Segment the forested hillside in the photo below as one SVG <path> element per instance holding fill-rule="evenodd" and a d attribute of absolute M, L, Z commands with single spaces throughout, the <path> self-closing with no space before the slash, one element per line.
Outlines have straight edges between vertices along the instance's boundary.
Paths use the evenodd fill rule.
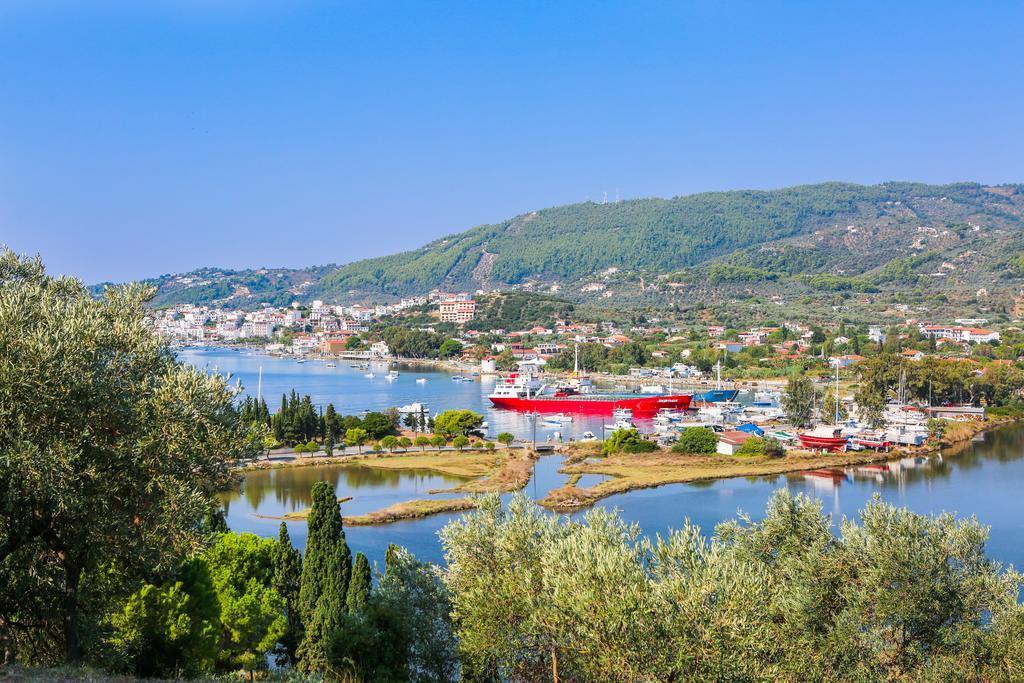
<path fill-rule="evenodd" d="M 483 225 L 433 241 L 417 250 L 347 264 L 298 270 L 218 271 L 208 269 L 183 276 L 165 276 L 154 281 L 160 289 L 156 304 L 188 302 L 236 305 L 320 298 L 332 301 L 383 300 L 438 288 L 470 290 L 513 289 L 557 293 L 560 298 L 623 304 L 669 304 L 682 293 L 713 299 L 738 293 L 805 295 L 818 291 L 867 292 L 919 287 L 944 291 L 1017 287 L 1024 270 L 1020 256 L 1024 242 L 1024 185 L 988 187 L 970 183 L 937 186 L 912 183 L 889 183 L 871 186 L 842 183 L 829 183 L 776 190 L 715 192 L 665 199 L 640 199 L 601 204 L 590 202 L 534 211 L 494 225 Z"/>

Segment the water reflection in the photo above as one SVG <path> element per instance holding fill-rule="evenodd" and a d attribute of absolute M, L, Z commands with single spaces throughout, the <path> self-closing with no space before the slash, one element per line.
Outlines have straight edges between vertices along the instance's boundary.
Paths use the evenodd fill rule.
<path fill-rule="evenodd" d="M 621 494 L 598 502 L 599 507 L 618 508 L 626 520 L 638 523 L 645 534 L 663 534 L 689 518 L 709 532 L 722 520 L 734 518 L 740 509 L 758 519 L 771 493 L 780 487 L 817 496 L 837 523 L 842 516 L 854 516 L 876 493 L 889 502 L 923 513 L 955 512 L 962 516 L 974 515 L 992 528 L 988 550 L 992 557 L 1024 567 L 1024 518 L 1020 503 L 1024 482 L 1024 426 L 993 431 L 981 441 L 969 443 L 927 460 L 914 459 L 845 469 L 834 475 L 798 473 L 668 485 Z M 450 381 L 448 374 L 429 369 L 404 369 L 397 383 L 365 379 L 359 371 L 348 368 L 326 369 L 323 363 L 298 364 L 293 361 L 245 355 L 233 351 L 191 352 L 190 361 L 236 372 L 250 392 L 255 388 L 258 367 L 264 365 L 264 394 L 273 409 L 278 395 L 294 387 L 321 405 L 331 400 L 343 413 L 425 400 L 435 412 L 450 408 L 471 408 L 487 415 L 490 435 L 507 430 L 525 438 L 531 435 L 532 425 L 520 412 L 494 410 L 485 399 L 491 387 L 488 380 L 467 383 Z M 251 472 L 239 488 L 222 496 L 230 528 L 274 537 L 279 521 L 266 518 L 309 507 L 309 491 L 315 481 L 330 481 L 339 497 L 354 496 L 342 506 L 345 514 L 360 514 L 426 495 L 459 496 L 451 493 L 427 494 L 430 490 L 450 488 L 461 480 L 429 472 L 395 472 L 364 467 L 335 465 Z M 388 543 L 404 545 L 425 560 L 439 562 L 443 559 L 436 532 L 457 515 L 451 514 L 377 527 L 352 527 L 346 530 L 351 547 L 380 562 Z M 541 457 L 524 492 L 538 499 L 565 482 L 568 476 L 558 473 L 560 457 Z M 598 417 L 561 429 L 567 437 L 589 429 L 599 435 L 604 418 Z M 291 538 L 301 547 L 305 545 L 306 523 L 290 523 Z M 599 483 L 602 475 L 585 475 L 577 485 L 587 487 Z M 552 431 L 538 426 L 537 438 L 543 442 Z M 426 384 L 414 382 L 420 376 L 429 378 Z"/>
<path fill-rule="evenodd" d="M 255 470 L 245 476 L 237 489 L 220 495 L 230 525 L 245 524 L 246 516 L 282 516 L 287 513 L 307 509 L 311 504 L 311 488 L 316 482 L 325 481 L 331 484 L 339 498 L 353 497 L 343 505 L 343 514 L 360 514 L 422 496 L 449 497 L 450 493 L 428 493 L 440 489 L 450 489 L 466 479 L 424 470 L 389 470 L 356 465 L 324 465 L 320 466 L 288 467 L 271 470 Z"/>

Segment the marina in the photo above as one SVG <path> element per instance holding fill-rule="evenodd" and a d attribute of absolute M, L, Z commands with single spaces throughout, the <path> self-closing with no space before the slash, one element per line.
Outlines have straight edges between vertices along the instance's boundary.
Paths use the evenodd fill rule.
<path fill-rule="evenodd" d="M 616 494 L 597 502 L 594 506 L 620 510 L 626 520 L 638 523 L 645 535 L 662 534 L 689 518 L 706 530 L 742 510 L 758 517 L 773 490 L 782 487 L 816 496 L 837 523 L 841 516 L 855 514 L 877 492 L 883 499 L 919 512 L 973 514 L 993 525 L 989 548 L 994 558 L 1024 566 L 1024 524 L 1015 513 L 1019 488 L 1024 482 L 1024 427 L 1003 427 L 947 453 L 926 458 L 915 457 L 842 469 L 835 473 L 797 473 L 672 484 Z M 493 408 L 485 398 L 494 379 L 485 377 L 475 383 L 436 381 L 420 384 L 414 378 L 446 379 L 449 373 L 419 368 L 414 374 L 402 371 L 397 382 L 364 379 L 358 368 L 327 369 L 324 362 L 311 361 L 301 365 L 287 359 L 269 358 L 223 349 L 182 352 L 182 358 L 202 367 L 215 366 L 233 373 L 247 388 L 256 386 L 259 367 L 263 367 L 263 393 L 268 400 L 295 387 L 311 395 L 317 405 L 333 401 L 338 411 L 352 413 L 367 409 L 382 410 L 390 406 L 408 407 L 418 401 L 429 405 L 433 414 L 451 408 L 469 408 L 485 414 L 490 436 L 506 430 L 528 440 L 535 428 L 539 443 L 556 431 L 583 441 L 600 438 L 608 416 L 575 415 L 573 421 L 547 425 L 529 414 Z M 400 502 L 432 496 L 454 496 L 458 494 L 430 494 L 432 490 L 451 488 L 461 481 L 428 472 L 383 472 L 363 466 L 314 466 L 248 472 L 237 490 L 222 495 L 231 529 L 276 536 L 279 516 L 308 507 L 309 488 L 314 481 L 327 480 L 335 486 L 339 498 L 352 497 L 343 506 L 344 515 L 359 514 Z M 346 531 L 352 548 L 381 563 L 388 542 L 403 544 L 424 560 L 442 560 L 436 532 L 459 513 L 447 513 L 379 526 L 351 527 Z M 542 455 L 522 492 L 537 500 L 567 482 L 570 475 L 561 473 L 562 455 Z M 297 545 L 305 543 L 305 523 L 289 522 L 289 531 Z M 577 486 L 594 486 L 608 477 L 587 474 L 577 480 Z M 796 434 L 766 427 L 765 434 L 792 440 Z M 754 404 L 754 395 L 740 393 L 738 404 L 745 410 Z M 646 429 L 655 429 L 655 419 L 633 420 Z M 663 418 L 679 425 L 684 416 L 665 413 Z"/>

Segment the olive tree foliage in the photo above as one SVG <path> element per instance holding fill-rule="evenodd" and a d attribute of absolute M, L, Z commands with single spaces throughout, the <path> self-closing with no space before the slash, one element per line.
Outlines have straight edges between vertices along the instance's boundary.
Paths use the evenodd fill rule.
<path fill-rule="evenodd" d="M 855 520 L 843 520 L 837 534 L 817 501 L 781 490 L 770 500 L 765 518 L 757 523 L 746 517 L 719 526 L 710 538 L 689 522 L 664 537 L 644 539 L 612 513 L 593 511 L 582 521 L 558 520 L 519 495 L 504 509 L 495 497 L 484 500 L 479 509 L 448 525 L 441 534 L 449 567 L 446 574 L 462 657 L 463 677 L 468 680 L 816 680 L 1018 680 L 1024 673 L 1024 607 L 1017 601 L 1024 577 L 985 558 L 986 528 L 971 520 L 920 515 L 873 500 Z"/>
<path fill-rule="evenodd" d="M 100 619 L 106 593 L 123 590 L 125 597 L 138 586 L 127 578 L 167 574 L 204 540 L 198 521 L 212 508 L 215 486 L 225 477 L 230 459 L 252 455 L 232 402 L 234 391 L 225 378 L 182 366 L 144 323 L 144 305 L 154 291 L 140 286 L 109 288 L 96 300 L 77 280 L 47 277 L 40 261 L 23 259 L 8 251 L 0 253 L 0 636 L 5 658 L 26 661 L 79 660 L 83 654 L 83 633 Z"/>
<path fill-rule="evenodd" d="M 374 596 L 376 600 L 387 605 L 401 616 L 408 649 L 405 657 L 410 680 L 426 683 L 443 683 L 457 679 L 459 669 L 458 642 L 451 616 L 452 607 L 450 595 L 443 579 L 443 573 L 437 566 L 421 562 L 403 548 L 389 546 L 387 554 L 385 574 L 380 578 L 379 587 Z"/>
<path fill-rule="evenodd" d="M 636 680 L 660 654 L 655 621 L 636 617 L 651 611 L 653 592 L 637 557 L 637 527 L 623 525 L 614 515 L 601 511 L 590 512 L 583 523 L 564 522 L 540 509 L 522 495 L 516 495 L 505 509 L 496 496 L 485 497 L 477 511 L 447 526 L 441 535 L 448 565 L 446 581 L 452 594 L 453 616 L 458 626 L 463 664 L 479 678 L 502 676 L 515 680 L 551 680 L 579 678 L 586 680 Z"/>

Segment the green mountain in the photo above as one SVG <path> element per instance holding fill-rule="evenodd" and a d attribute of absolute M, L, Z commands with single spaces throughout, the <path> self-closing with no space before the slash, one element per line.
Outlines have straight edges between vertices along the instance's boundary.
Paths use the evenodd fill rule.
<path fill-rule="evenodd" d="M 195 274 L 159 278 L 158 305 L 182 301 L 235 305 L 245 302 L 320 298 L 339 301 L 384 300 L 437 288 L 460 290 L 492 289 L 555 292 L 567 300 L 656 305 L 678 301 L 682 293 L 711 300 L 754 291 L 769 295 L 794 295 L 822 291 L 872 292 L 925 287 L 953 291 L 1018 288 L 1024 264 L 1018 257 L 1024 250 L 1024 185 L 987 186 L 971 183 L 944 185 L 893 183 L 870 186 L 841 183 L 826 183 L 775 190 L 704 193 L 667 199 L 642 199 L 599 204 L 590 202 L 540 210 L 438 239 L 415 250 L 343 265 L 298 270 L 200 271 L 199 280 L 189 281 Z"/>

